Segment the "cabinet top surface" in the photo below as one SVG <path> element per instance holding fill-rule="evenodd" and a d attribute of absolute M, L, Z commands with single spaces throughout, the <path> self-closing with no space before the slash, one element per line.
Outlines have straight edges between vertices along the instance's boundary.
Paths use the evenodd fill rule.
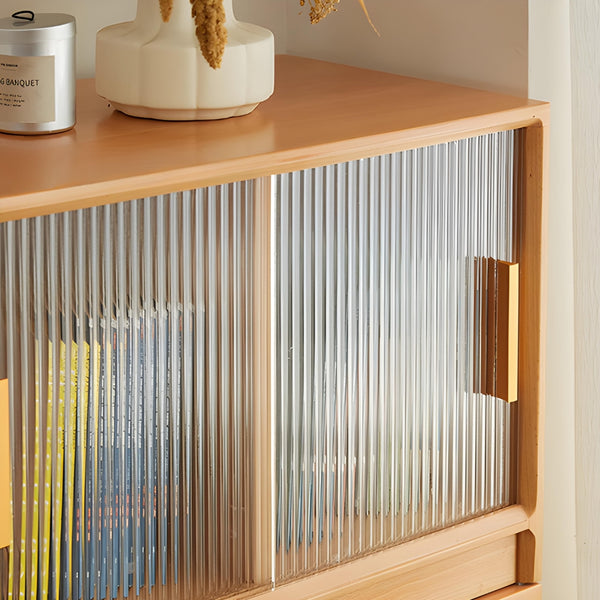
<path fill-rule="evenodd" d="M 18 136 L 0 133 L 0 221 L 78 208 L 311 167 L 451 140 L 481 133 L 536 124 L 547 119 L 548 104 L 521 98 L 296 57 L 280 56 L 276 60 L 275 94 L 249 115 L 220 121 L 168 122 L 132 118 L 115 111 L 96 95 L 93 80 L 79 80 L 77 91 L 77 122 L 73 131 L 47 136 Z"/>

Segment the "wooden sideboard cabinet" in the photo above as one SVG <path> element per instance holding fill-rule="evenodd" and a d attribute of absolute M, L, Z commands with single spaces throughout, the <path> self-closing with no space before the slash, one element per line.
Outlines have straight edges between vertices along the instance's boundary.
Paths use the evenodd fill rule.
<path fill-rule="evenodd" d="M 0 379 L 8 379 L 10 452 L 12 511 L 1 514 L 2 531 L 13 529 L 11 550 L 1 550 L 0 597 L 63 598 L 112 598 L 409 599 L 541 599 L 542 442 L 544 346 L 544 232 L 549 108 L 546 103 L 289 56 L 277 57 L 275 94 L 249 116 L 214 122 L 162 122 L 124 117 L 95 95 L 93 81 L 78 82 L 76 129 L 49 137 L 0 137 Z"/>

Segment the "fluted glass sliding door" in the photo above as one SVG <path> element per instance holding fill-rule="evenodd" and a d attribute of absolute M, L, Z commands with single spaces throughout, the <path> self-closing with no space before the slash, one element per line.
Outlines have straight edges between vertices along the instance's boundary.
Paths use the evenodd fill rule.
<path fill-rule="evenodd" d="M 253 432 L 251 325 L 253 183 L 238 183 L 2 224 L 3 332 L 11 401 L 14 531 L 9 583 L 13 598 L 212 597 L 244 589 L 253 579 L 253 554 L 250 549 L 255 501 L 252 486 Z"/>
<path fill-rule="evenodd" d="M 487 343 L 485 330 L 487 259 L 515 261 L 514 166 L 515 133 L 507 132 L 279 176 L 275 185 L 276 237 L 273 270 L 276 275 L 275 293 L 275 439 L 276 471 L 275 544 L 277 581 L 316 570 L 506 505 L 511 499 L 511 406 L 502 400 L 482 392 L 479 354 Z"/>

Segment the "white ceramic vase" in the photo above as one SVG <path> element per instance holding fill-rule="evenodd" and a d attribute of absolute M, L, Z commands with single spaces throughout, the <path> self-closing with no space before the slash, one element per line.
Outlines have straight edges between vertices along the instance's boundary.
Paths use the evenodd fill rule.
<path fill-rule="evenodd" d="M 233 13 L 232 0 L 224 0 L 228 38 L 220 69 L 212 69 L 203 57 L 197 38 L 189 0 L 174 0 L 169 22 L 162 21 L 158 0 L 138 0 L 136 17 L 134 21 L 110 26 L 98 31 L 96 45 L 96 88 L 99 95 L 105 98 L 117 109 L 132 116 L 170 120 L 191 120 L 218 119 L 247 114 L 272 94 L 274 79 L 274 41 L 271 31 L 255 25 L 237 21 Z"/>

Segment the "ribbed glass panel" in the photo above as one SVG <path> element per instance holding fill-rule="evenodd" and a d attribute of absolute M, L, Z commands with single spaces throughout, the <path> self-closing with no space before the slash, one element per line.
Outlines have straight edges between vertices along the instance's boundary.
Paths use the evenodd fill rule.
<path fill-rule="evenodd" d="M 514 261 L 513 166 L 516 133 L 507 132 L 274 177 L 275 245 L 275 470 L 276 493 L 275 580 L 279 582 L 501 507 L 511 502 L 511 408 L 502 400 L 480 393 L 480 355 L 487 342 L 481 325 L 487 304 L 485 257 Z"/>
<path fill-rule="evenodd" d="M 10 378 L 14 543 L 10 557 L 9 588 L 11 598 L 209 598 L 248 588 L 253 578 L 251 548 L 253 499 L 252 373 L 247 348 L 251 341 L 253 184 L 239 183 L 8 223 L 0 225 L 2 291 L 1 316 L 2 374 Z"/>
<path fill-rule="evenodd" d="M 256 208 L 252 182 L 239 183 L 0 224 L 0 376 L 9 378 L 14 528 L 8 583 L 12 599 L 214 598 L 264 584 L 266 563 L 275 584 L 504 506 L 513 501 L 512 409 L 484 390 L 487 329 L 489 259 L 517 260 L 514 212 L 518 133 L 508 132 L 273 177 L 269 240 L 252 238 L 257 224 L 266 232 L 267 201 Z M 253 306 L 256 282 L 270 285 L 271 309 Z M 272 336 L 271 358 L 263 340 Z M 273 523 L 270 552 L 267 522 Z"/>

